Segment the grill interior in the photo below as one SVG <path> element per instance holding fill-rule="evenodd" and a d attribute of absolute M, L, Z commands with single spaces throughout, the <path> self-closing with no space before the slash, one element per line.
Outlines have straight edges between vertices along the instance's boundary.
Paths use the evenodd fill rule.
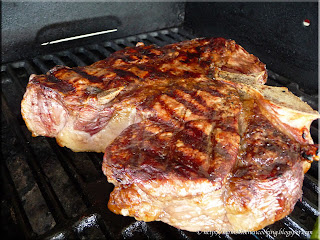
<path fill-rule="evenodd" d="M 309 238 L 318 214 L 318 163 L 314 162 L 310 170 L 305 176 L 302 199 L 297 203 L 293 212 L 284 219 L 257 232 L 252 232 L 245 235 L 206 233 L 193 233 L 177 229 L 161 222 L 147 222 L 137 221 L 133 218 L 116 215 L 109 211 L 107 207 L 108 197 L 113 188 L 101 171 L 102 154 L 92 153 L 74 153 L 68 149 L 59 147 L 54 139 L 43 137 L 32 138 L 20 114 L 20 105 L 30 74 L 41 74 L 46 72 L 55 65 L 66 65 L 70 67 L 87 65 L 107 57 L 113 52 L 128 46 L 134 46 L 139 40 L 147 44 L 156 44 L 160 46 L 197 37 L 182 28 L 171 28 L 163 30 L 151 32 L 88 45 L 20 61 L 3 64 L 1 68 L 2 92 L 1 132 L 2 140 L 2 148 L 1 175 L 3 179 L 2 218 L 2 227 L 10 237 L 21 237 L 37 239 L 171 239 L 211 239 L 215 238 L 226 239 L 281 239 L 288 237 L 295 239 L 305 239 Z M 268 85 L 285 86 L 292 92 L 300 97 L 316 110 L 318 105 L 318 96 L 300 88 L 297 84 L 269 70 Z M 311 127 L 311 134 L 315 142 L 318 143 L 318 122 L 314 121 Z"/>

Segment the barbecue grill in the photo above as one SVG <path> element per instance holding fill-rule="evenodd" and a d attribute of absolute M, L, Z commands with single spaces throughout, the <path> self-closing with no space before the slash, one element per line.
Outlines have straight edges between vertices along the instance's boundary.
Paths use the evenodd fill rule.
<path fill-rule="evenodd" d="M 289 216 L 259 231 L 237 235 L 236 234 L 194 233 L 177 229 L 161 222 L 147 222 L 138 221 L 133 218 L 116 215 L 108 210 L 107 205 L 109 195 L 113 188 L 101 171 L 101 166 L 103 154 L 93 153 L 74 153 L 68 149 L 59 147 L 54 139 L 43 137 L 32 138 L 20 114 L 20 105 L 30 74 L 43 74 L 56 65 L 66 65 L 71 67 L 88 65 L 107 57 L 112 53 L 127 46 L 133 46 L 138 42 L 149 44 L 163 45 L 203 36 L 217 36 L 233 39 L 267 65 L 269 77 L 267 85 L 284 86 L 305 101 L 314 109 L 318 109 L 318 2 L 288 3 L 207 3 L 178 2 L 146 3 L 102 2 L 94 3 L 2 2 L 2 63 L 1 67 L 2 99 L 1 123 L 2 149 L 1 171 L 2 181 L 1 218 L 3 234 L 9 238 L 46 239 L 233 239 L 309 239 L 318 214 L 318 163 L 314 162 L 304 179 L 303 196 Z M 315 143 L 318 143 L 318 122 L 314 121 L 311 127 L 311 134 Z"/>

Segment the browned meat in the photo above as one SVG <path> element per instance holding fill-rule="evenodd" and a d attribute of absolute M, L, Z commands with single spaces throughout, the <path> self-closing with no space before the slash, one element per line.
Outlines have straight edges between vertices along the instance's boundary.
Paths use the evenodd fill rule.
<path fill-rule="evenodd" d="M 31 75 L 27 90 L 22 103 L 22 115 L 28 127 L 34 136 L 42 135 L 50 137 L 56 137 L 58 143 L 75 151 L 91 151 L 104 152 L 106 146 L 128 126 L 145 118 L 145 113 L 137 110 L 137 106 L 147 99 L 152 99 L 153 95 L 174 84 L 178 86 L 178 82 L 189 82 L 193 84 L 210 80 L 216 75 L 225 75 L 229 72 L 235 75 L 246 75 L 248 79 L 261 83 L 266 82 L 266 73 L 265 66 L 255 57 L 247 52 L 233 41 L 219 38 L 220 39 L 196 39 L 166 46 L 161 48 L 154 46 L 142 46 L 134 48 L 129 48 L 115 53 L 108 58 L 86 67 L 71 68 L 60 66 L 55 67 L 45 75 Z"/>
<path fill-rule="evenodd" d="M 115 53 L 106 59 L 83 68 L 56 67 L 45 75 L 32 75 L 22 105 L 22 115 L 34 136 L 41 135 L 57 138 L 58 143 L 75 151 L 90 151 L 105 152 L 102 169 L 109 181 L 115 185 L 108 204 L 109 209 L 118 214 L 127 215 L 146 221 L 162 221 L 179 228 L 191 231 L 215 231 L 220 232 L 257 230 L 278 220 L 289 214 L 300 197 L 304 173 L 309 169 L 311 160 L 303 157 L 312 155 L 316 159 L 317 146 L 313 144 L 309 131 L 311 122 L 320 115 L 285 88 L 264 86 L 267 76 L 264 64 L 233 41 L 219 38 L 215 39 L 196 39 L 162 47 L 146 46 L 125 49 Z"/>
<path fill-rule="evenodd" d="M 247 88 L 244 96 L 226 82 L 214 81 L 203 84 L 198 84 L 189 89 L 177 90 L 165 90 L 144 108 L 154 109 L 154 117 L 130 126 L 105 150 L 103 170 L 109 181 L 115 185 L 108 204 L 109 209 L 118 214 L 133 216 L 137 219 L 147 221 L 160 220 L 179 228 L 191 231 L 216 231 L 220 232 L 235 231 L 252 231 L 260 229 L 286 216 L 292 211 L 296 201 L 300 198 L 304 172 L 309 168 L 309 163 L 302 158 L 301 153 L 305 151 L 314 154 L 317 148 L 311 144 L 311 140 L 296 140 L 296 135 L 283 132 L 281 126 L 277 125 L 278 117 L 265 113 L 266 108 L 259 92 Z"/>

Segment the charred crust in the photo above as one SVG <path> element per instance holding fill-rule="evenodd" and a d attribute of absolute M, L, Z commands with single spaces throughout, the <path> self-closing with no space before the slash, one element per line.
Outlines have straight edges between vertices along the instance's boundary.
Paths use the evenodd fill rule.
<path fill-rule="evenodd" d="M 74 67 L 76 68 L 72 68 L 72 70 L 81 76 L 89 80 L 90 82 L 95 83 L 102 83 L 103 81 L 103 80 L 96 76 L 92 75 L 89 74 L 84 71 L 83 71 L 81 67 Z"/>

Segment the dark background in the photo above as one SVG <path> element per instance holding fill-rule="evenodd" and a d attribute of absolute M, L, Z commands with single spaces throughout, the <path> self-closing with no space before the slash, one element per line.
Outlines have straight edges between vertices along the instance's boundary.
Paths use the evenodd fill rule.
<path fill-rule="evenodd" d="M 116 2 L 99 2 L 95 3 L 83 2 L 2 2 L 2 62 L 14 61 L 20 59 L 31 58 L 38 55 L 99 41 L 103 41 L 176 26 L 183 26 L 197 36 L 202 37 L 223 37 L 233 39 L 251 53 L 255 54 L 266 64 L 268 68 L 296 82 L 303 88 L 318 90 L 318 1 L 312 2 L 220 2 L 140 2 L 136 3 Z M 70 42 L 66 42 L 49 46 L 41 46 L 40 44 L 48 41 L 111 29 L 118 28 L 117 32 Z M 312 23 L 307 27 L 302 24 L 306 18 Z"/>
<path fill-rule="evenodd" d="M 318 2 L 296 2 L 286 3 L 282 2 L 252 3 L 231 3 L 221 2 L 219 3 L 190 3 L 186 5 L 185 24 L 196 32 L 198 36 L 219 36 L 233 39 L 247 50 L 259 57 L 262 62 L 266 63 L 267 68 L 296 82 L 303 88 L 314 89 L 314 91 L 318 91 L 318 7 Z M 302 24 L 305 19 L 310 20 L 310 26 L 307 27 Z"/>

